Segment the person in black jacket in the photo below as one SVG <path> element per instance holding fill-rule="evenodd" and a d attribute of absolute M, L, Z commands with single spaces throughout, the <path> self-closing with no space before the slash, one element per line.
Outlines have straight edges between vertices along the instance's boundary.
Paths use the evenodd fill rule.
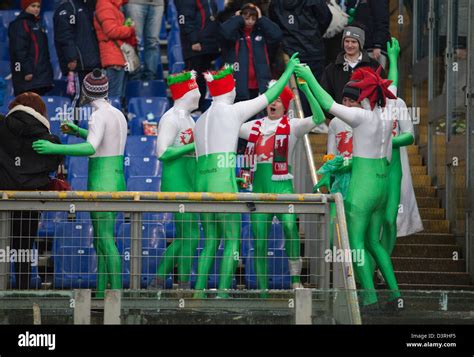
<path fill-rule="evenodd" d="M 224 63 L 234 64 L 234 76 L 236 83 L 236 102 L 255 98 L 260 93 L 265 92 L 272 77 L 268 52 L 267 44 L 273 44 L 279 42 L 282 38 L 282 32 L 278 26 L 266 17 L 262 15 L 260 9 L 255 5 L 251 3 L 245 5 L 236 14 L 236 15 L 221 25 L 222 45 L 222 59 Z"/>
<path fill-rule="evenodd" d="M 364 49 L 366 49 L 370 56 L 375 59 L 386 69 L 387 63 L 387 49 L 386 44 L 391 41 L 391 37 L 389 27 L 389 0 L 346 0 L 346 8 L 352 15 L 354 22 L 363 24 L 366 30 L 366 39 Z"/>
<path fill-rule="evenodd" d="M 38 94 L 43 95 L 49 91 L 53 86 L 53 71 L 50 60 L 47 37 L 44 29 L 41 24 L 39 16 L 41 4 L 41 0 L 22 0 L 21 5 L 23 10 L 14 21 L 9 24 L 8 33 L 9 39 L 10 61 L 14 91 L 16 96 L 25 92 L 34 92 Z"/>
<path fill-rule="evenodd" d="M 369 57 L 368 53 L 363 49 L 365 41 L 365 31 L 355 23 L 356 26 L 348 26 L 343 30 L 342 47 L 344 50 L 339 54 L 334 62 L 329 64 L 324 71 L 321 80 L 321 85 L 331 96 L 337 103 L 342 104 L 343 94 L 343 90 L 347 82 L 349 82 L 353 72 L 360 67 L 368 66 L 376 70 L 380 65 L 377 61 Z M 382 70 L 381 77 L 386 78 L 386 73 Z"/>
<path fill-rule="evenodd" d="M 178 21 L 180 28 L 180 34 L 184 60 L 186 65 L 186 69 L 195 71 L 202 73 L 210 69 L 212 61 L 218 56 L 220 51 L 219 44 L 219 25 L 216 18 L 218 11 L 215 0 L 176 0 L 175 3 L 178 14 Z M 201 96 L 199 107 L 199 111 L 204 112 L 204 102 L 207 90 L 205 81 L 203 77 L 199 76 L 197 80 Z"/>
<path fill-rule="evenodd" d="M 50 125 L 47 118 L 46 107 L 40 96 L 31 92 L 26 92 L 16 97 L 9 105 L 10 110 L 6 117 L 0 120 L 0 190 L 47 190 L 50 182 L 49 174 L 57 169 L 62 160 L 62 155 L 40 155 L 33 150 L 32 143 L 40 138 L 56 143 L 60 143 L 60 139 L 50 133 Z M 16 249 L 27 249 L 32 250 L 34 241 L 37 235 L 39 211 L 13 211 L 11 219 L 11 248 Z M 30 279 L 30 262 L 20 261 L 14 261 L 17 285 L 18 289 L 29 289 Z"/>
<path fill-rule="evenodd" d="M 74 108 L 80 97 L 80 92 L 85 75 L 94 69 L 100 67 L 100 57 L 97 39 L 93 24 L 93 15 L 94 9 L 88 0 L 64 0 L 56 9 L 54 15 L 54 30 L 55 46 L 61 69 L 64 76 L 74 76 L 74 95 L 72 105 Z"/>
<path fill-rule="evenodd" d="M 325 49 L 324 42 L 322 37 L 331 23 L 332 15 L 327 5 L 326 0 L 272 0 L 270 4 L 269 11 L 270 19 L 280 26 L 283 32 L 283 50 L 288 56 L 292 56 L 297 51 L 301 62 L 307 64 L 311 69 L 316 78 L 319 80 L 325 67 Z M 305 116 L 310 116 L 311 112 L 310 107 L 305 97 L 301 96 L 302 104 Z"/>

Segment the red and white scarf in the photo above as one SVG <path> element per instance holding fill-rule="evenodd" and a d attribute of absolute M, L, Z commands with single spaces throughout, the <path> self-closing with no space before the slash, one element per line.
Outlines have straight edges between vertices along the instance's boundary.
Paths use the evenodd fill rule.
<path fill-rule="evenodd" d="M 281 181 L 293 179 L 293 176 L 289 173 L 288 156 L 289 148 L 290 126 L 289 121 L 287 116 L 284 116 L 281 120 L 277 127 L 275 134 L 273 162 L 273 170 L 272 181 Z M 248 139 L 248 143 L 245 152 L 245 162 L 251 167 L 256 164 L 255 159 L 256 144 L 261 136 L 262 136 L 261 127 L 263 120 L 257 120 L 252 128 Z M 244 168 L 244 170 L 248 170 L 248 168 Z"/>

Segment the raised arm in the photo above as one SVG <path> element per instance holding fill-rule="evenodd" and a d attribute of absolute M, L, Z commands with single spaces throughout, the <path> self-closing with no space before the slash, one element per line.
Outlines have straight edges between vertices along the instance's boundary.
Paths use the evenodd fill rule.
<path fill-rule="evenodd" d="M 359 108 L 351 107 L 346 107 L 335 102 L 333 98 L 323 89 L 316 79 L 308 66 L 298 65 L 295 71 L 298 77 L 306 81 L 311 91 L 316 99 L 320 104 L 321 108 L 339 118 L 354 128 L 358 126 L 363 122 L 366 110 Z"/>
<path fill-rule="evenodd" d="M 392 85 L 396 87 L 398 87 L 398 61 L 400 50 L 400 48 L 398 40 L 394 37 L 392 37 L 391 42 L 387 42 L 387 50 L 389 61 L 389 66 L 388 79 L 392 81 Z"/>

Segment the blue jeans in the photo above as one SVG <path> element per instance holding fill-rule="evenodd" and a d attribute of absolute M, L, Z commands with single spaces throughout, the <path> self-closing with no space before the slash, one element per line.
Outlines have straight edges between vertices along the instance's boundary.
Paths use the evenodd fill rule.
<path fill-rule="evenodd" d="M 109 67 L 105 70 L 107 71 L 107 76 L 109 80 L 109 90 L 108 94 L 109 98 L 112 97 L 118 97 L 122 98 L 125 93 L 125 87 L 127 78 L 127 74 L 124 68 L 114 67 Z"/>
<path fill-rule="evenodd" d="M 130 78 L 135 79 L 151 80 L 156 79 L 158 65 L 161 63 L 159 43 L 159 36 L 161 28 L 164 6 L 133 4 L 127 4 L 125 7 L 125 14 L 133 20 L 135 24 L 136 33 L 138 41 L 139 51 L 144 59 L 144 68 L 135 74 Z"/>

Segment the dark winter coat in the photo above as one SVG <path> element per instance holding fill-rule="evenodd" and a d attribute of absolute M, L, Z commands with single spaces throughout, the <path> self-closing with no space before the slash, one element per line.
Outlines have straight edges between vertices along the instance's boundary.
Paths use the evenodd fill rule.
<path fill-rule="evenodd" d="M 371 66 L 375 71 L 380 65 L 377 61 L 369 57 L 366 51 L 362 51 L 362 60 L 356 65 L 354 69 L 352 67 L 345 63 L 344 52 L 342 52 L 337 56 L 336 61 L 328 65 L 324 71 L 321 80 L 321 85 L 333 98 L 337 103 L 342 104 L 342 94 L 344 87 L 351 77 L 353 72 L 358 68 L 366 66 Z M 381 74 L 383 78 L 387 78 L 383 68 Z"/>
<path fill-rule="evenodd" d="M 47 36 L 39 18 L 22 11 L 15 20 L 10 23 L 8 30 L 11 70 L 15 96 L 31 90 L 53 86 L 53 71 L 50 59 Z M 25 75 L 33 74 L 33 78 L 30 82 L 25 80 Z"/>
<path fill-rule="evenodd" d="M 185 60 L 195 56 L 214 54 L 219 54 L 219 25 L 217 18 L 218 9 L 215 0 L 176 0 L 175 3 L 178 14 L 178 20 L 180 28 L 180 33 L 183 56 Z M 192 50 L 192 44 L 201 43 L 202 51 L 197 52 Z"/>
<path fill-rule="evenodd" d="M 93 24 L 93 10 L 82 0 L 68 0 L 62 2 L 57 8 L 54 14 L 54 31 L 55 45 L 62 73 L 66 76 L 69 71 L 68 64 L 76 59 L 77 63 L 76 71 L 85 71 L 89 72 L 96 68 L 100 68 L 100 57 L 97 39 Z"/>
<path fill-rule="evenodd" d="M 50 134 L 48 127 L 49 123 L 47 119 L 35 111 L 31 108 L 23 106 L 17 106 L 4 118 L 0 118 L 0 189 L 7 190 L 28 190 L 43 189 L 48 185 L 49 181 L 48 174 L 56 170 L 62 159 L 62 155 L 41 155 L 35 152 L 32 147 L 32 143 L 37 140 L 42 139 L 57 143 L 61 143 L 57 136 Z"/>
<path fill-rule="evenodd" d="M 249 99 L 248 79 L 249 57 L 249 50 L 244 32 L 244 28 L 245 22 L 243 16 L 235 16 L 221 25 L 222 45 L 222 56 L 223 62 L 231 64 L 238 63 L 238 69 L 234 73 L 234 77 L 236 81 L 237 100 L 244 100 Z M 267 88 L 269 82 L 272 78 L 270 67 L 270 62 L 268 53 L 267 44 L 271 44 L 279 42 L 282 38 L 282 32 L 278 26 L 266 17 L 261 17 L 256 23 L 250 36 L 252 45 L 254 67 L 260 93 L 263 93 Z"/>
<path fill-rule="evenodd" d="M 329 26 L 332 19 L 332 15 L 326 3 L 326 0 L 274 0 L 270 3 L 269 12 L 270 19 L 280 26 L 283 32 L 283 50 L 290 56 L 299 51 L 299 57 L 302 62 L 313 62 L 325 59 L 325 51 L 324 42 L 322 37 Z"/>
<path fill-rule="evenodd" d="M 389 0 L 360 0 L 359 4 L 357 7 L 354 21 L 361 23 L 365 26 L 365 43 L 364 48 L 367 49 L 379 48 L 386 51 L 386 44 L 391 38 L 389 27 Z M 354 7 L 357 2 L 356 0 L 348 0 L 346 5 L 348 9 Z"/>

